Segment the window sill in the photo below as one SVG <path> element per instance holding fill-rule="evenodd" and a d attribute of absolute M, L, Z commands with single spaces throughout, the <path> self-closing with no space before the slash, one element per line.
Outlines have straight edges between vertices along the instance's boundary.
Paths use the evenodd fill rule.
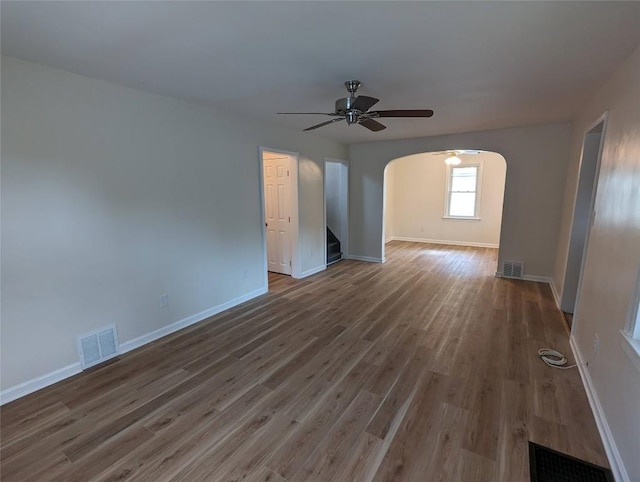
<path fill-rule="evenodd" d="M 623 343 L 623 348 L 626 353 L 629 357 L 637 369 L 640 371 L 640 340 L 632 338 L 630 335 L 621 330 L 620 331 L 625 341 Z"/>
<path fill-rule="evenodd" d="M 444 215 L 442 219 L 455 220 L 467 220 L 480 221 L 481 219 L 480 217 L 476 217 L 472 216 L 468 217 L 462 216 L 448 216 Z"/>

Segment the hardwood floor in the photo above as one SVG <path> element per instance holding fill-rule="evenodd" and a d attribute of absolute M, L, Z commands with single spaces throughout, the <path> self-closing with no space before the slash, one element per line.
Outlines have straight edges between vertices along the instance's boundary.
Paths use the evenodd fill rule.
<path fill-rule="evenodd" d="M 606 467 L 607 461 L 577 369 L 559 370 L 547 367 L 537 357 L 538 347 L 552 347 L 571 357 L 566 327 L 546 284 L 495 278 L 496 250 L 395 242 L 388 244 L 386 264 L 343 261 L 304 281 L 270 274 L 270 293 L 119 358 L 116 362 L 65 381 L 2 407 L 1 474 L 3 481 L 52 480 L 68 481 L 173 480 L 304 482 L 311 481 L 528 481 L 528 439 Z"/>

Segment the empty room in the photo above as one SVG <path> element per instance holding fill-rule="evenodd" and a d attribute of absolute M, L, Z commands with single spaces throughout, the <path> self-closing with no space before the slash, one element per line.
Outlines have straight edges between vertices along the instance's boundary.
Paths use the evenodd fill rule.
<path fill-rule="evenodd" d="M 640 481 L 640 2 L 178 1 L 0 1 L 1 68 L 0 479 L 4 481 L 238 481 L 263 482 L 440 481 L 453 482 Z"/>

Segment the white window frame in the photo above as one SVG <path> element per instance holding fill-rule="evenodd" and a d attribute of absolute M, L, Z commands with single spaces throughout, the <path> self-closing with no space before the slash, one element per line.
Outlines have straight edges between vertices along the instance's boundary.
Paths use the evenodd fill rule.
<path fill-rule="evenodd" d="M 483 162 L 464 162 L 457 165 L 448 165 L 446 171 L 446 175 L 444 211 L 443 219 L 462 220 L 481 220 L 480 215 L 480 209 Z M 451 191 L 453 175 L 452 174 L 454 168 L 461 168 L 464 167 L 477 167 L 475 198 L 475 211 L 473 216 L 454 216 L 449 214 L 450 210 L 450 205 L 452 190 Z"/>
<path fill-rule="evenodd" d="M 624 330 L 620 331 L 626 341 L 624 345 L 625 352 L 629 355 L 635 366 L 640 370 L 640 268 L 639 266 L 636 284 L 631 301 L 626 325 Z"/>

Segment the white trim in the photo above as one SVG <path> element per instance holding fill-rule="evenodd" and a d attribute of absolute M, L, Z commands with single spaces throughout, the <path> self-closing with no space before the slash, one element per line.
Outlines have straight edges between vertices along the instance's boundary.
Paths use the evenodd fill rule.
<path fill-rule="evenodd" d="M 544 283 L 551 284 L 552 282 L 551 278 L 550 277 L 535 275 L 523 275 L 520 279 L 527 281 L 539 282 Z"/>
<path fill-rule="evenodd" d="M 585 361 L 577 344 L 574 336 L 570 336 L 570 343 L 587 396 L 609 461 L 615 480 L 623 482 L 631 482 L 617 447 L 598 397 Z"/>
<path fill-rule="evenodd" d="M 633 338 L 622 330 L 620 332 L 624 339 L 623 344 L 623 348 L 625 352 L 629 357 L 633 363 L 636 368 L 640 371 L 640 341 Z"/>
<path fill-rule="evenodd" d="M 299 174 L 299 153 L 280 149 L 276 149 L 260 146 L 258 149 L 259 187 L 261 212 L 261 232 L 263 244 L 264 270 L 264 284 L 268 287 L 268 265 L 267 242 L 265 230 L 265 222 L 264 173 L 264 152 L 283 154 L 290 157 L 290 196 L 291 230 L 290 236 L 291 248 L 291 277 L 296 278 L 301 278 L 302 264 L 299 246 L 299 196 L 298 192 Z"/>
<path fill-rule="evenodd" d="M 325 264 L 305 271 L 301 273 L 300 278 L 304 278 L 318 273 L 327 269 L 327 265 Z"/>
<path fill-rule="evenodd" d="M 524 275 L 518 278 L 505 276 L 500 272 L 496 272 L 495 277 L 501 278 L 528 281 L 546 283 L 550 285 L 553 294 L 555 291 L 555 287 L 552 278 L 546 276 L 534 275 Z M 554 298 L 557 296 L 554 293 Z M 557 302 L 557 298 L 555 301 Z"/>
<path fill-rule="evenodd" d="M 603 154 L 608 121 L 608 111 L 605 111 L 584 133 L 582 141 L 582 148 L 580 156 L 580 165 L 578 175 L 578 184 L 574 198 L 574 202 L 569 239 L 569 245 L 567 251 L 567 263 L 569 254 L 571 234 L 573 230 L 575 221 L 575 206 L 578 193 L 578 189 L 582 167 L 584 146 L 588 133 L 602 123 L 602 131 L 600 134 L 600 142 L 596 162 L 592 189 L 587 227 L 583 248 L 574 304 L 574 314 L 573 321 L 571 325 L 571 334 L 575 333 L 579 322 L 579 305 L 585 267 L 591 231 L 595 222 L 597 197 L 598 187 Z M 567 269 L 565 262 L 565 278 Z M 563 295 L 565 294 L 563 288 Z"/>
<path fill-rule="evenodd" d="M 123 354 L 175 332 L 204 320 L 221 312 L 243 303 L 268 292 L 267 286 L 258 289 L 240 296 L 196 314 L 195 314 L 151 332 L 123 343 L 120 346 L 121 353 Z"/>
<path fill-rule="evenodd" d="M 81 365 L 77 362 L 51 372 L 14 386 L 0 392 L 0 406 L 27 395 L 82 372 Z"/>
<path fill-rule="evenodd" d="M 561 298 L 558 292 L 554 282 L 552 278 L 551 279 L 550 277 L 548 282 L 551 288 L 552 293 L 557 307 L 560 311 L 562 311 L 561 306 Z"/>
<path fill-rule="evenodd" d="M 486 243 L 468 242 L 462 241 L 442 240 L 438 240 L 422 238 L 414 238 L 408 237 L 394 236 L 385 242 L 387 243 L 392 240 L 424 243 L 435 244 L 449 245 L 464 246 L 479 247 L 492 248 L 498 248 L 500 244 Z"/>
<path fill-rule="evenodd" d="M 378 263 L 384 263 L 386 259 L 384 258 L 379 258 L 366 256 L 352 255 L 344 256 L 343 254 L 343 259 L 346 259 L 360 261 Z"/>
<path fill-rule="evenodd" d="M 446 215 L 441 218 L 443 219 L 449 220 L 453 220 L 470 221 L 468 220 L 477 221 L 481 221 L 481 218 L 476 216 L 452 216 Z"/>
<path fill-rule="evenodd" d="M 446 174 L 445 173 L 446 180 L 444 211 L 443 219 L 477 220 L 480 220 L 480 208 L 482 184 L 483 160 L 470 162 L 463 161 L 461 164 L 455 165 L 447 165 Z M 476 184 L 474 194 L 474 216 L 452 216 L 450 213 L 450 208 L 452 189 L 452 182 L 453 178 L 452 173 L 453 169 L 454 169 L 464 167 L 476 167 Z"/>
<path fill-rule="evenodd" d="M 638 273 L 635 285 L 631 302 L 629 308 L 627 318 L 625 325 L 624 334 L 637 343 L 640 339 L 640 267 L 639 265 Z"/>
<path fill-rule="evenodd" d="M 495 277 L 507 279 L 511 279 L 529 281 L 537 282 L 546 283 L 550 286 L 556 307 L 561 311 L 560 304 L 560 298 L 553 280 L 551 277 L 542 276 L 534 275 L 524 275 L 520 278 L 505 277 L 501 272 L 496 272 Z"/>
<path fill-rule="evenodd" d="M 123 343 L 119 345 L 121 355 L 182 329 L 197 323 L 228 309 L 268 292 L 267 286 L 263 287 L 235 298 L 206 310 L 173 323 L 151 332 Z M 0 393 L 0 405 L 7 403 L 63 380 L 81 372 L 81 364 L 77 362 L 7 389 Z"/>

